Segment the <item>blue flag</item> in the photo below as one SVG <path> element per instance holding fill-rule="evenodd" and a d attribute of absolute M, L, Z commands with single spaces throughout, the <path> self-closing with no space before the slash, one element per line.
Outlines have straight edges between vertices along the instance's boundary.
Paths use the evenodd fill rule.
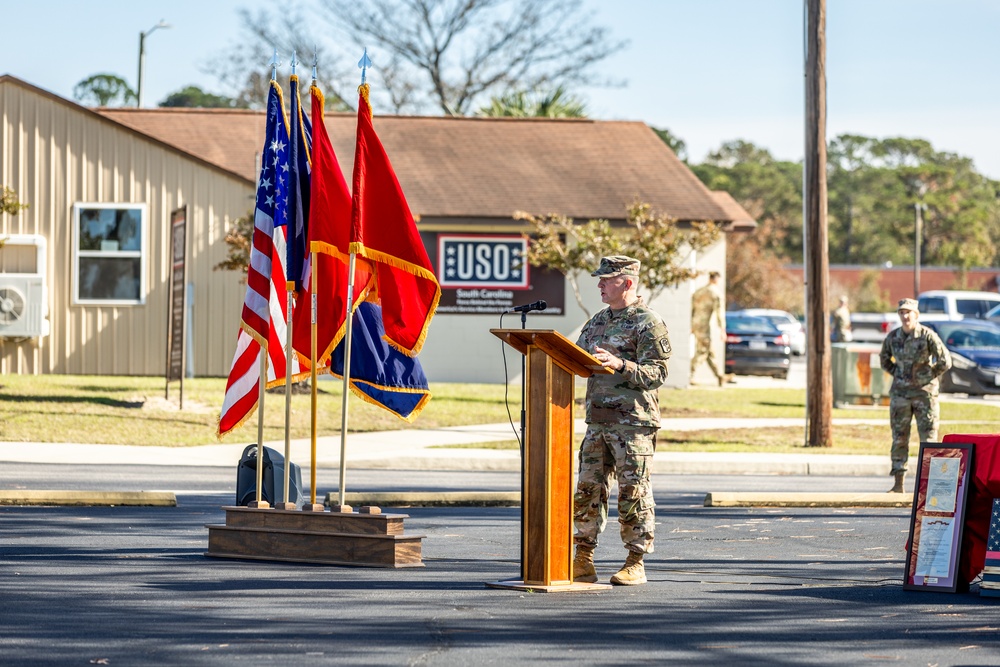
<path fill-rule="evenodd" d="M 362 302 L 354 312 L 352 330 L 351 367 L 350 385 L 355 394 L 367 402 L 380 406 L 406 421 L 411 422 L 416 418 L 431 397 L 427 379 L 417 356 L 411 357 L 388 345 L 383 338 L 384 332 L 380 307 L 369 302 Z M 338 377 L 343 377 L 345 344 L 342 339 L 335 349 L 330 360 L 330 373 Z"/>
<path fill-rule="evenodd" d="M 289 161 L 290 173 L 288 204 L 288 224 L 286 270 L 288 281 L 294 281 L 296 292 L 301 291 L 307 273 L 308 237 L 308 221 L 309 217 L 312 134 L 311 124 L 307 117 L 303 115 L 300 102 L 297 76 L 293 74 L 290 79 L 291 99 L 290 125 L 289 129 L 290 149 Z"/>

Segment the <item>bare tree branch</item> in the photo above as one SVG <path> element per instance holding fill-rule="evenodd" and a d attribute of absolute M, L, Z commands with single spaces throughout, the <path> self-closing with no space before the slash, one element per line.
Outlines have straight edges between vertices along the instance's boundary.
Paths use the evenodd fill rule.
<path fill-rule="evenodd" d="M 594 66 L 625 44 L 611 39 L 607 28 L 593 25 L 591 13 L 585 11 L 581 0 L 353 0 L 301 0 L 280 19 L 269 12 L 242 12 L 248 38 L 231 50 L 226 76 L 230 84 L 240 88 L 250 71 L 263 71 L 260 56 L 270 56 L 271 43 L 290 51 L 293 46 L 311 54 L 312 44 L 327 45 L 323 53 L 354 64 L 364 48 L 368 49 L 385 90 L 375 87 L 372 91 L 396 109 L 423 112 L 434 109 L 449 115 L 467 115 L 494 96 L 517 90 L 531 91 L 596 83 Z M 332 30 L 323 34 L 316 22 L 303 19 L 319 13 Z M 343 84 L 330 90 L 347 91 Z"/>

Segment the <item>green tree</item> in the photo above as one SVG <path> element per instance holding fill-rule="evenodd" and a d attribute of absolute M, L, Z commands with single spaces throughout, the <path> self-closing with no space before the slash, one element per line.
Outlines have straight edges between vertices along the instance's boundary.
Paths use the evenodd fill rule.
<path fill-rule="evenodd" d="M 102 73 L 93 75 L 77 83 L 73 91 L 74 99 L 80 103 L 95 106 L 126 106 L 137 101 L 137 96 L 135 92 L 122 77 L 108 73 Z"/>
<path fill-rule="evenodd" d="M 237 107 L 237 101 L 229 97 L 206 92 L 196 86 L 188 86 L 168 95 L 158 106 L 163 107 L 232 108 Z"/>
<path fill-rule="evenodd" d="M 913 262 L 916 206 L 922 205 L 923 230 L 920 251 L 922 264 L 956 266 L 963 270 L 976 266 L 995 265 L 1000 239 L 1000 184 L 977 173 L 970 159 L 937 151 L 925 140 L 901 138 L 877 139 L 854 135 L 840 135 L 831 142 L 829 153 L 830 260 L 839 263 L 885 263 L 909 264 Z"/>
<path fill-rule="evenodd" d="M 479 109 L 476 115 L 487 117 L 534 117 L 557 118 L 587 118 L 586 104 L 569 93 L 560 85 L 551 92 L 532 95 L 522 91 L 515 92 L 492 98 L 490 105 Z"/>
<path fill-rule="evenodd" d="M 0 213 L 5 213 L 15 217 L 20 211 L 29 207 L 28 203 L 23 203 L 19 201 L 16 191 L 4 185 L 0 187 Z"/>
<path fill-rule="evenodd" d="M 312 56 L 318 44 L 320 62 L 356 62 L 365 47 L 369 50 L 379 77 L 379 86 L 373 88 L 373 94 L 385 98 L 393 112 L 436 110 L 447 115 L 466 115 L 484 104 L 491 96 L 507 91 L 550 90 L 560 85 L 571 86 L 600 83 L 593 74 L 594 66 L 625 45 L 610 38 L 608 28 L 592 25 L 592 15 L 583 10 L 583 0 L 326 0 L 319 5 L 323 13 L 318 22 L 313 11 L 304 21 L 303 0 L 279 10 L 242 13 L 245 35 L 223 60 L 227 67 L 225 77 L 239 88 L 270 57 L 272 45 L 285 54 L 292 50 Z M 356 70 L 347 73 L 329 88 L 346 93 L 341 98 L 351 98 L 358 79 Z"/>
<path fill-rule="evenodd" d="M 888 290 L 881 289 L 879 285 L 881 272 L 876 269 L 867 269 L 862 271 L 857 287 L 849 291 L 850 299 L 855 310 L 859 312 L 887 312 L 894 309 L 894 305 L 890 302 Z"/>
<path fill-rule="evenodd" d="M 710 190 L 725 190 L 744 208 L 752 213 L 759 224 L 766 223 L 768 228 L 781 234 L 772 234 L 761 240 L 761 247 L 781 258 L 800 258 L 802 254 L 802 200 L 801 189 L 802 177 L 800 164 L 776 160 L 767 150 L 745 141 L 726 142 L 718 151 L 711 153 L 703 163 L 690 166 L 694 172 Z"/>
<path fill-rule="evenodd" d="M 657 135 L 682 161 L 687 162 L 688 156 L 685 142 L 671 133 L 669 129 L 661 128 L 650 127 Z"/>
<path fill-rule="evenodd" d="M 579 288 L 579 275 L 593 271 L 601 256 L 623 254 L 635 257 L 642 265 L 640 283 L 650 291 L 649 300 L 654 299 L 666 289 L 697 276 L 699 272 L 684 267 L 691 252 L 701 251 L 717 242 L 722 234 L 715 222 L 694 222 L 689 229 L 682 229 L 674 219 L 654 212 L 649 204 L 637 202 L 627 207 L 625 228 L 612 226 L 608 220 L 591 220 L 580 225 L 565 216 L 553 214 L 543 217 L 524 212 L 516 212 L 514 218 L 528 222 L 532 229 L 527 259 L 531 265 L 549 268 L 564 274 L 572 289 L 578 305 L 590 317 Z"/>
<path fill-rule="evenodd" d="M 762 218 L 757 214 L 755 218 L 760 219 L 757 229 L 751 232 L 737 232 L 729 235 L 727 241 L 726 296 L 728 309 L 737 309 L 755 307 L 780 309 L 798 315 L 803 314 L 804 296 L 801 282 L 785 271 L 788 259 L 776 253 L 774 248 L 787 231 L 777 226 L 778 222 L 775 218 Z"/>
<path fill-rule="evenodd" d="M 234 220 L 231 229 L 227 232 L 224 241 L 229 246 L 226 259 L 215 266 L 214 270 L 240 271 L 242 275 L 242 280 L 245 284 L 250 261 L 251 240 L 254 228 L 254 214 L 251 210 L 245 215 Z"/>

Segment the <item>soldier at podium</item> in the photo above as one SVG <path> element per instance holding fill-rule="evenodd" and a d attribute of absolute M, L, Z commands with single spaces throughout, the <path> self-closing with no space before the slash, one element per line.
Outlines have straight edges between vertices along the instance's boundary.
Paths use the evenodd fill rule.
<path fill-rule="evenodd" d="M 609 307 L 597 313 L 584 327 L 576 344 L 593 354 L 612 374 L 596 374 L 588 378 L 586 397 L 587 430 L 580 451 L 577 489 L 574 496 L 575 552 L 573 575 L 574 581 L 592 583 L 598 581 L 592 555 L 606 523 L 612 474 L 617 476 L 620 532 L 627 554 L 626 562 L 610 580 L 615 585 L 636 585 L 646 583 L 642 556 L 653 551 L 654 509 L 650 478 L 650 471 L 660 419 L 657 390 L 666 380 L 671 347 L 665 322 L 637 296 L 640 261 L 626 256 L 603 257 L 598 269 L 591 274 L 597 278 L 602 300 Z"/>

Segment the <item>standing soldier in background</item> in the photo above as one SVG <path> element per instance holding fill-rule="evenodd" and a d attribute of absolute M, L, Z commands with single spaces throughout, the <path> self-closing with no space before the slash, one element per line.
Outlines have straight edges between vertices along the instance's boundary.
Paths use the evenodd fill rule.
<path fill-rule="evenodd" d="M 643 556 L 653 551 L 655 520 L 650 474 L 660 420 L 657 391 L 667 378 L 671 347 L 666 326 L 661 316 L 648 307 L 637 293 L 640 261 L 626 256 L 609 256 L 601 259 L 600 267 L 591 275 L 597 277 L 602 300 L 608 307 L 598 313 L 586 323 L 576 344 L 593 354 L 612 374 L 594 374 L 588 378 L 586 396 L 586 432 L 579 451 L 579 469 L 577 487 L 574 497 L 575 551 L 573 566 L 573 581 L 591 583 L 598 581 L 592 554 L 607 521 L 610 488 L 613 479 L 617 478 L 620 537 L 628 553 L 625 563 L 610 580 L 615 585 L 637 585 L 646 583 Z"/>
<path fill-rule="evenodd" d="M 833 342 L 850 342 L 853 340 L 851 323 L 851 314 L 848 305 L 849 301 L 847 295 L 841 295 L 839 302 L 839 306 L 833 313 L 831 330 Z"/>
<path fill-rule="evenodd" d="M 952 366 L 949 352 L 935 332 L 919 324 L 918 304 L 914 298 L 899 300 L 898 313 L 902 326 L 890 332 L 883 341 L 880 356 L 881 368 L 894 376 L 890 391 L 890 424 L 892 432 L 891 473 L 896 479 L 890 493 L 902 493 L 904 480 L 908 462 L 911 421 L 915 416 L 920 442 L 936 442 L 938 438 L 939 407 L 938 402 L 938 378 Z"/>
<path fill-rule="evenodd" d="M 695 291 L 692 297 L 691 328 L 696 340 L 696 351 L 692 358 L 690 372 L 692 384 L 696 369 L 703 361 L 707 361 L 709 367 L 716 376 L 719 386 L 723 386 L 726 379 L 724 373 L 720 370 L 714 354 L 711 335 L 712 324 L 714 320 L 724 337 L 725 331 L 723 316 L 722 296 L 717 286 L 720 279 L 720 274 L 714 271 L 709 273 L 709 283 L 701 288 Z"/>

